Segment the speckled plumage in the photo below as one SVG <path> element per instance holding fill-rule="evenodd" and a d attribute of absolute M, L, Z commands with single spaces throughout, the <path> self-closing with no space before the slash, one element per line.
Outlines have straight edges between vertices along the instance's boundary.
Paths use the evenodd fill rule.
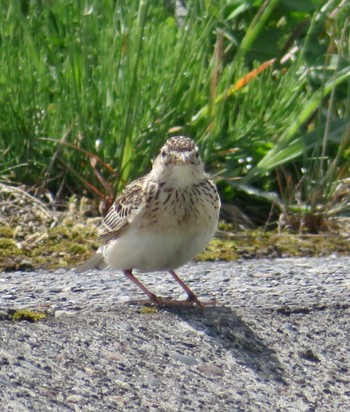
<path fill-rule="evenodd" d="M 132 274 L 133 269 L 145 272 L 168 270 L 185 290 L 191 302 L 200 303 L 195 295 L 177 276 L 173 270 L 188 262 L 204 248 L 216 231 L 219 215 L 220 202 L 215 185 L 205 173 L 196 145 L 190 138 L 179 136 L 168 139 L 154 163 L 151 172 L 129 184 L 117 198 L 109 210 L 103 222 L 100 237 L 103 244 L 93 257 L 79 269 L 80 271 L 109 266 L 113 268 L 123 270 L 126 275 L 143 290 L 154 303 L 161 303 L 160 299 L 147 290 Z"/>

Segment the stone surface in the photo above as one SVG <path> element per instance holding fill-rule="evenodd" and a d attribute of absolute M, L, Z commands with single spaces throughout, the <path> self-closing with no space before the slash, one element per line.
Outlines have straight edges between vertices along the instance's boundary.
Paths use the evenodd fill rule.
<path fill-rule="evenodd" d="M 241 261 L 233 263 L 214 262 L 187 265 L 177 272 L 204 301 L 216 300 L 216 304 L 203 308 L 165 308 L 155 311 L 126 303 L 131 299 L 144 298 L 120 273 L 106 271 L 77 274 L 73 271 L 0 273 L 0 410 L 16 411 L 257 411 L 350 411 L 350 320 L 350 258 L 333 256 L 329 258 L 309 258 Z M 161 296 L 185 298 L 169 274 L 155 273 L 138 276 L 150 289 Z M 51 314 L 46 320 L 32 323 L 26 321 L 14 322 L 8 319 L 15 309 L 44 310 Z"/>

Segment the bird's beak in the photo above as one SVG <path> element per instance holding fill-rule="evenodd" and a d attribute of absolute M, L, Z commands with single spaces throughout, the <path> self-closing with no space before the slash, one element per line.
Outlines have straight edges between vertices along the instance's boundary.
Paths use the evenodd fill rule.
<path fill-rule="evenodd" d="M 179 153 L 179 154 L 176 158 L 174 163 L 177 165 L 181 165 L 185 163 L 188 163 L 188 159 L 189 160 L 187 155 L 183 153 Z"/>

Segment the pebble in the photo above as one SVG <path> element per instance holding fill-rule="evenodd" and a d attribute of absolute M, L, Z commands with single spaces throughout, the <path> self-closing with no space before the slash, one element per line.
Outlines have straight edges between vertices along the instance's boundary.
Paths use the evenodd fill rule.
<path fill-rule="evenodd" d="M 183 355 L 183 354 L 176 352 L 172 352 L 169 354 L 171 358 L 184 364 L 188 366 L 193 366 L 198 364 L 198 360 L 192 356 Z"/>
<path fill-rule="evenodd" d="M 4 385 L 10 387 L 15 387 L 15 385 L 10 381 L 2 374 L 0 374 L 0 385 Z"/>

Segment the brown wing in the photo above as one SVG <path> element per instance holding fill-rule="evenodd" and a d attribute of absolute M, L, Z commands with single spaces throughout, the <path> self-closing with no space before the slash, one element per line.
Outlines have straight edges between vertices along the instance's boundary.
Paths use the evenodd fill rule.
<path fill-rule="evenodd" d="M 128 228 L 135 215 L 139 210 L 142 203 L 143 193 L 142 189 L 145 177 L 141 177 L 127 185 L 122 193 L 117 197 L 103 221 L 103 227 L 100 233 L 99 239 L 106 242 L 114 238 L 120 237 Z"/>

